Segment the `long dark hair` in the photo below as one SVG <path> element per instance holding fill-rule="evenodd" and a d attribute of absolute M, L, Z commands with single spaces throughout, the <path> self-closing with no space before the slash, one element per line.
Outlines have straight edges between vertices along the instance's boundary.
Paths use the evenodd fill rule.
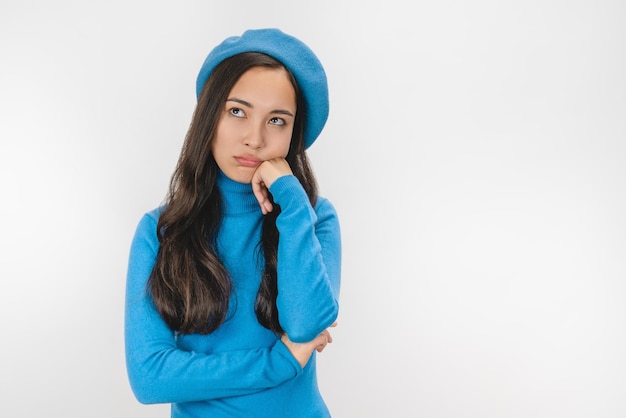
<path fill-rule="evenodd" d="M 207 334 L 218 328 L 226 319 L 232 288 L 232 281 L 219 256 L 217 249 L 217 234 L 222 218 L 222 198 L 216 180 L 219 170 L 211 151 L 211 145 L 224 104 L 231 89 L 244 72 L 254 67 L 285 68 L 277 59 L 260 53 L 246 52 L 226 59 L 215 68 L 202 90 L 174 172 L 171 179 L 167 201 L 158 221 L 157 233 L 160 244 L 155 265 L 149 278 L 148 287 L 158 312 L 172 330 L 182 334 L 200 333 Z M 260 324 L 278 334 L 283 334 L 276 305 L 277 287 L 277 252 L 279 236 L 276 226 L 276 218 L 280 212 L 280 207 L 274 203 L 275 209 L 264 217 L 261 237 L 258 248 L 264 259 L 265 266 L 255 304 L 255 311 Z M 317 201 L 317 183 L 305 151 L 303 134 L 306 109 L 304 99 L 293 76 L 288 72 L 296 93 L 297 112 L 289 151 L 286 159 L 296 177 L 304 188 L 312 205 Z"/>

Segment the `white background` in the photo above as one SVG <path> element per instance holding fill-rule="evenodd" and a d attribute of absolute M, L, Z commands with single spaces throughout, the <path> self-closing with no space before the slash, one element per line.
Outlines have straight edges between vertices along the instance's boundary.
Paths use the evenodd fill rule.
<path fill-rule="evenodd" d="M 333 201 L 341 217 L 344 251 L 341 311 L 333 342 L 319 357 L 320 387 L 335 417 L 617 418 L 626 416 L 626 47 L 626 3 L 618 0 L 542 1 L 234 1 L 0 1 L 0 320 L 2 336 L 0 359 L 0 417 L 167 417 L 167 405 L 143 406 L 134 399 L 126 378 L 123 348 L 123 309 L 126 263 L 131 237 L 142 213 L 162 203 L 195 103 L 195 78 L 206 53 L 223 38 L 253 27 L 279 27 L 307 42 L 326 66 L 331 90 L 331 116 L 321 137 L 310 152 L 323 194 Z"/>

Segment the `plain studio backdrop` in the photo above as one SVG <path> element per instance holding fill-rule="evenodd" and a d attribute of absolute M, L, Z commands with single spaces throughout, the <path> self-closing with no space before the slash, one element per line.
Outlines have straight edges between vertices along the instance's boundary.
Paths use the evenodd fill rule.
<path fill-rule="evenodd" d="M 278 27 L 306 41 L 328 69 L 332 111 L 325 131 L 309 151 L 323 194 L 334 203 L 340 215 L 344 249 L 340 319 L 332 344 L 318 357 L 320 386 L 334 417 L 621 418 L 626 417 L 626 50 L 626 3 L 619 1 L 316 1 L 217 2 L 203 1 L 1 1 L 0 6 L 0 220 L 0 320 L 2 335 L 0 362 L 0 417 L 167 417 L 168 405 L 143 406 L 134 399 L 126 377 L 123 344 L 123 316 L 126 266 L 130 242 L 140 216 L 162 202 L 195 104 L 195 77 L 208 51 L 226 36 L 237 35 L 247 28 Z"/>

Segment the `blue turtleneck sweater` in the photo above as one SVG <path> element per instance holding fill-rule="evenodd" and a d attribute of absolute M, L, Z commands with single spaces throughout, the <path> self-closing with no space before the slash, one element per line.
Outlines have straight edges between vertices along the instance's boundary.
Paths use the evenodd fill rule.
<path fill-rule="evenodd" d="M 156 310 L 146 287 L 159 247 L 156 231 L 160 208 L 145 214 L 138 225 L 131 247 L 127 280 L 125 315 L 126 362 L 130 384 L 138 400 L 143 403 L 172 403 L 172 417 L 272 417 L 330 417 L 329 412 L 317 388 L 315 352 L 303 369 L 277 335 L 260 325 L 253 309 L 263 267 L 256 250 L 261 234 L 263 215 L 250 185 L 234 182 L 221 173 L 217 182 L 223 197 L 224 215 L 218 238 L 219 252 L 233 282 L 228 318 L 217 330 L 208 335 L 178 335 L 167 326 Z M 276 221 L 280 235 L 278 251 L 278 292 L 277 303 L 281 326 L 293 342 L 311 341 L 337 319 L 341 263 L 341 249 L 339 225 L 335 210 L 329 201 L 321 197 L 313 209 L 303 188 L 294 176 L 282 176 L 271 185 L 270 192 L 282 210 Z"/>

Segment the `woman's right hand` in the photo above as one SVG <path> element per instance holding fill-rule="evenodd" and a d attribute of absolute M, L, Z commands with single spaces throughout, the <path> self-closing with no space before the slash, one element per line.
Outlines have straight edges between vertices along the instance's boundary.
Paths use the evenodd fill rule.
<path fill-rule="evenodd" d="M 328 329 L 326 329 L 313 340 L 305 343 L 298 343 L 292 342 L 286 334 L 282 335 L 281 340 L 289 350 L 296 360 L 298 361 L 302 368 L 304 368 L 308 362 L 314 350 L 321 352 L 323 351 L 327 344 L 332 342 L 332 338 Z M 336 322 L 329 327 L 334 327 L 338 324 Z"/>

